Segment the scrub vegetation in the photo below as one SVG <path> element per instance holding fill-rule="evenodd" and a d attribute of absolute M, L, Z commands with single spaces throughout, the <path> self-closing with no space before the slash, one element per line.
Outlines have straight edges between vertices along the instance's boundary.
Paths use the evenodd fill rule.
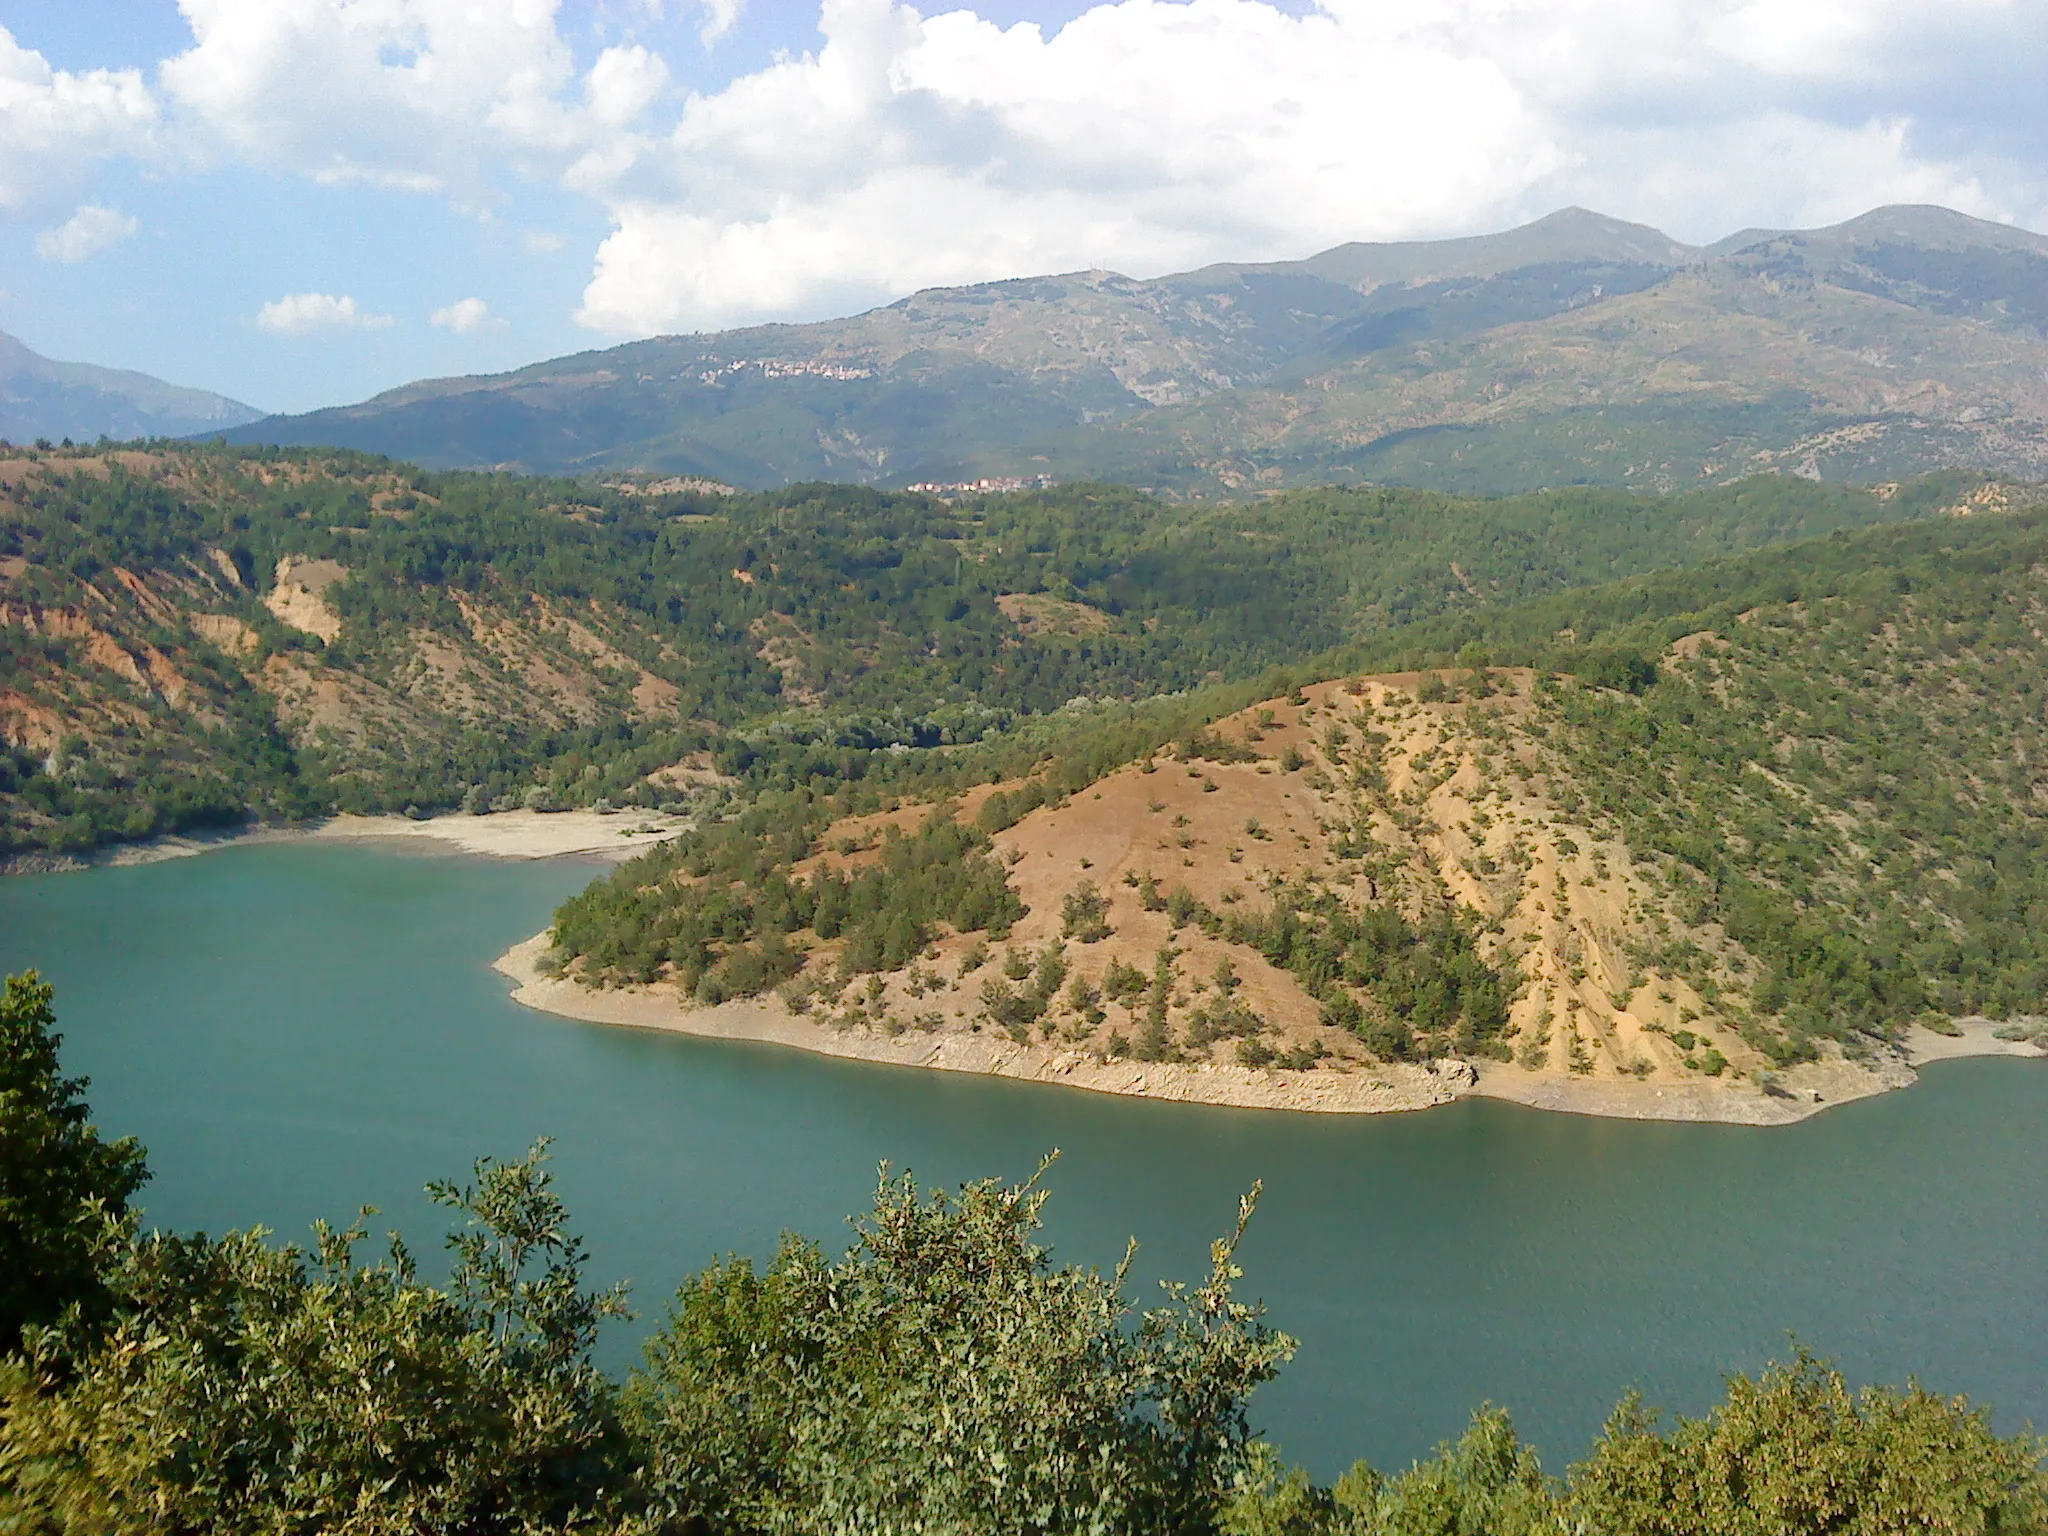
<path fill-rule="evenodd" d="M 1881 1050 L 1914 1021 L 2048 1013 L 2048 891 L 2042 888 L 2042 518 L 2015 488 L 1956 473 L 1864 491 L 1771 476 L 1662 500 L 1582 488 L 1477 503 L 1415 490 L 1325 489 L 1197 510 L 1102 485 L 951 500 L 822 484 L 758 494 L 419 470 L 349 453 L 187 447 L 39 452 L 0 463 L 0 854 L 62 854 L 177 830 L 337 812 L 659 807 L 691 814 L 698 830 L 570 902 L 557 920 L 555 962 L 593 984 L 667 983 L 706 1003 L 776 991 L 821 1020 L 875 1029 L 968 1028 L 1113 1057 L 1320 1071 L 1462 1054 L 1594 1077 L 1758 1075 Z M 1032 981 L 961 969 L 978 944 L 1030 952 Z M 1096 862 L 1085 844 L 1110 833 L 1123 853 Z"/>

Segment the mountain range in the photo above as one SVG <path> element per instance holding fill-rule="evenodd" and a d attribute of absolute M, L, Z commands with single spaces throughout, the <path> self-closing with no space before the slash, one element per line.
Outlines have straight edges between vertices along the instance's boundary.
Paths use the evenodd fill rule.
<path fill-rule="evenodd" d="M 823 478 L 896 486 L 996 478 L 1113 479 L 1184 496 L 1233 496 L 1304 484 L 1370 480 L 1484 494 L 1582 482 L 1660 493 L 1770 470 L 1880 482 L 1959 463 L 2034 479 L 2048 473 L 2048 238 L 1930 206 L 1900 206 L 1813 231 L 1748 230 L 1706 247 L 1685 246 L 1654 229 L 1571 208 L 1505 233 L 1447 241 L 1343 245 L 1302 261 L 1220 265 L 1143 281 L 1097 271 L 925 291 L 849 319 L 650 339 L 493 375 L 415 382 L 356 405 L 254 422 L 227 432 L 230 441 L 349 446 L 438 466 L 683 475 L 757 488 Z"/>
<path fill-rule="evenodd" d="M 83 441 L 193 436 L 239 426 L 263 418 L 262 411 L 216 393 L 169 384 L 147 374 L 45 358 L 12 336 L 0 332 L 0 439 L 17 443 L 71 438 Z"/>

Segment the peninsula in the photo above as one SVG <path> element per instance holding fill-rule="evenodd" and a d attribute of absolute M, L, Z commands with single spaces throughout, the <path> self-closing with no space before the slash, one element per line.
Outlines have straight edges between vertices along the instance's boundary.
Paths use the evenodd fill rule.
<path fill-rule="evenodd" d="M 643 926 L 666 888 L 699 899 L 718 884 L 717 855 L 631 865 L 499 962 L 524 1004 L 578 1018 L 793 1046 L 826 1054 L 1174 1100 L 1343 1113 L 1422 1109 L 1476 1093 L 1551 1109 L 1626 1117 L 1778 1124 L 1912 1082 L 1916 1064 L 1961 1054 L 2042 1055 L 2048 1020 L 1953 1019 L 1925 1008 L 1885 1029 L 1830 1034 L 1783 1020 L 1767 946 L 1700 922 L 1684 866 L 1630 838 L 1625 819 L 1584 815 L 1585 782 L 1554 730 L 1583 693 L 1525 667 L 1371 675 L 1293 689 L 1057 795 L 1018 781 L 832 821 L 757 889 L 815 901 L 809 931 L 771 935 L 750 989 L 729 957 L 691 979 L 679 922 L 654 977 L 630 981 L 603 960 L 604 891 L 635 893 Z M 863 888 L 915 886 L 950 858 L 964 883 L 996 878 L 1009 901 L 981 923 L 926 921 L 901 902 L 888 922 L 916 930 L 898 952 L 855 916 Z M 1721 647 L 1694 638 L 1672 645 L 1665 665 L 1711 691 Z M 816 919 L 835 891 L 853 892 L 845 919 Z"/>

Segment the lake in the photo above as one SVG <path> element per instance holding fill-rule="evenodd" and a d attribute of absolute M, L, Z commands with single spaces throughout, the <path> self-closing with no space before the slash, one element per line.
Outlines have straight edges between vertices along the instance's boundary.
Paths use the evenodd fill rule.
<path fill-rule="evenodd" d="M 574 1023 L 517 1008 L 488 962 L 594 874 L 590 866 L 491 862 L 346 845 L 269 844 L 139 867 L 0 880 L 0 969 L 40 968 L 56 985 L 67 1069 L 90 1074 L 97 1121 L 150 1147 L 149 1220 L 213 1231 L 260 1222 L 289 1236 L 374 1203 L 424 1252 L 440 1227 L 419 1186 L 552 1135 L 559 1183 L 589 1241 L 596 1279 L 630 1278 L 642 1320 L 609 1340 L 608 1359 L 623 1366 L 681 1276 L 725 1250 L 765 1255 L 785 1227 L 840 1245 L 883 1160 L 934 1183 L 1028 1175 L 1043 1151 L 1060 1148 L 1047 1229 L 1059 1256 L 1109 1266 L 1136 1235 L 1143 1299 L 1161 1274 L 1193 1277 L 1254 1179 L 1266 1190 L 1241 1259 L 1276 1323 L 1302 1340 L 1300 1356 L 1257 1400 L 1255 1417 L 1287 1453 L 1328 1479 L 1357 1455 L 1398 1466 L 1458 1430 L 1481 1400 L 1506 1404 L 1554 1471 L 1583 1453 L 1614 1401 L 1632 1385 L 1668 1408 L 1695 1412 L 1719 1396 L 1722 1375 L 1786 1353 L 1788 1332 L 1862 1381 L 1907 1379 L 1993 1404 L 2001 1430 L 2048 1420 L 2048 1066 L 1999 1059 L 1938 1064 L 1917 1087 L 1775 1130 L 1597 1121 L 1475 1100 L 1417 1115 L 1340 1118 L 1161 1104 Z"/>

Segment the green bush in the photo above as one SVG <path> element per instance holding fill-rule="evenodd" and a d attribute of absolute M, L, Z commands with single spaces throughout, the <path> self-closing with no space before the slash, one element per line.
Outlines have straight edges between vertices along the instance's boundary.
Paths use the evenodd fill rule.
<path fill-rule="evenodd" d="M 1122 1294 L 1122 1275 L 1055 1266 L 1033 1239 L 1044 1194 L 1029 1187 L 969 1184 L 955 1197 L 921 1193 L 907 1178 L 884 1182 L 851 1250 L 833 1263 L 812 1244 L 789 1238 L 764 1272 L 742 1259 L 714 1266 L 684 1287 L 625 1396 L 626 1419 L 648 1456 L 644 1481 L 660 1514 L 717 1530 L 815 1532 L 919 1530 L 1172 1532 L 1203 1529 L 1251 1443 L 1242 1403 L 1293 1349 L 1233 1296 L 1235 1236 L 1217 1244 L 1211 1277 L 1194 1290 L 1175 1288 L 1167 1305 L 1136 1315 Z"/>
<path fill-rule="evenodd" d="M 220 1238 L 154 1236 L 126 1247 L 105 1272 L 120 1309 L 104 1336 L 66 1358 L 41 1349 L 0 1369 L 6 1423 L 0 1434 L 0 1526 L 53 1532 L 302 1531 L 446 1532 L 611 1529 L 629 1498 L 631 1457 L 612 1410 L 612 1390 L 588 1359 L 599 1322 L 623 1310 L 620 1296 L 581 1289 L 582 1248 L 568 1233 L 537 1149 L 516 1164 L 479 1163 L 474 1187 L 434 1192 L 469 1223 L 450 1240 L 456 1259 L 448 1287 L 422 1285 L 401 1245 L 375 1264 L 354 1257 L 363 1229 L 319 1229 L 313 1251 L 271 1247 L 261 1231 Z"/>
<path fill-rule="evenodd" d="M 52 988 L 32 972 L 7 978 L 0 999 L 0 1354 L 20 1348 L 26 1331 L 60 1324 L 91 1325 L 104 1319 L 112 1304 L 103 1269 L 125 1240 L 129 1202 L 148 1178 L 140 1146 L 131 1138 L 105 1141 L 91 1123 L 83 1095 L 88 1080 L 60 1075 Z"/>

